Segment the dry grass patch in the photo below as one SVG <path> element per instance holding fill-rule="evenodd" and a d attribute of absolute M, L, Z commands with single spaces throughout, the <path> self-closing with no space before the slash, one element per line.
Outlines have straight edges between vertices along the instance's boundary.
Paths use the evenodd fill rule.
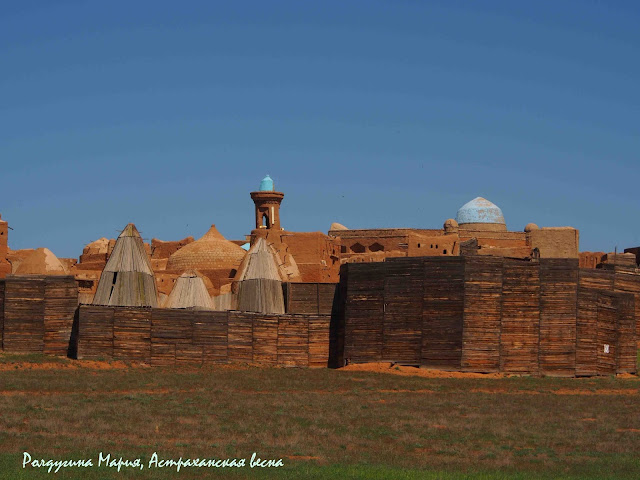
<path fill-rule="evenodd" d="M 579 478 L 637 478 L 639 472 L 640 430 L 638 378 L 559 379 L 549 378 L 432 378 L 345 370 L 205 367 L 188 369 L 166 368 L 81 368 L 0 370 L 0 453 L 6 460 L 0 466 L 0 474 L 16 474 L 23 450 L 47 457 L 59 458 L 108 451 L 148 457 L 154 450 L 166 457 L 248 457 L 255 451 L 265 458 L 284 458 L 285 467 L 277 473 L 292 478 L 331 478 L 332 472 L 345 478 L 360 478 L 358 471 L 369 478 L 398 478 L 399 472 L 408 471 L 406 478 L 426 478 L 427 472 L 447 472 L 454 478 L 469 472 L 497 479 L 502 472 L 529 478 L 563 475 Z M 232 475 L 266 476 L 274 474 L 249 471 Z"/>

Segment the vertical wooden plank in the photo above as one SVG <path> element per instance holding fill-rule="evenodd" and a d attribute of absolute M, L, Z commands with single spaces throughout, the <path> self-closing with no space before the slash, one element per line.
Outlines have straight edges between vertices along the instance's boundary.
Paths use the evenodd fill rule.
<path fill-rule="evenodd" d="M 329 366 L 330 330 L 331 315 L 321 315 L 308 317 L 309 341 L 308 363 L 310 367 L 323 367 L 325 368 Z"/>
<path fill-rule="evenodd" d="M 256 314 L 233 312 L 229 312 L 228 337 L 228 361 L 231 363 L 251 363 L 253 360 L 253 322 Z"/>
<path fill-rule="evenodd" d="M 618 352 L 617 343 L 617 322 L 618 318 L 617 297 L 610 292 L 601 291 L 598 293 L 597 314 L 597 371 L 599 375 L 612 375 L 616 373 L 617 367 L 617 358 Z"/>
<path fill-rule="evenodd" d="M 345 317 L 345 361 L 355 363 L 377 362 L 382 360 L 384 301 L 384 285 L 386 262 L 361 264 L 354 263 L 348 264 L 348 269 Z"/>
<path fill-rule="evenodd" d="M 338 286 L 338 284 L 334 283 L 321 283 L 317 284 L 318 290 L 318 315 L 330 315 L 332 312 L 335 298 Z"/>
<path fill-rule="evenodd" d="M 79 309 L 78 342 L 78 346 L 77 355 L 78 359 L 97 359 L 106 360 L 114 358 L 114 313 L 115 307 L 81 305 Z"/>
<path fill-rule="evenodd" d="M 133 361 L 147 363 L 151 363 L 151 308 L 139 307 L 121 307 L 114 310 L 114 325 L 113 329 L 114 333 L 114 358 L 117 360 Z"/>
<path fill-rule="evenodd" d="M 617 366 L 616 373 L 621 374 L 627 373 L 634 374 L 637 372 L 637 351 L 635 307 L 635 295 L 628 293 L 617 293 L 618 301 L 618 307 L 617 311 L 618 321 L 618 329 L 617 336 L 618 340 L 617 351 Z"/>
<path fill-rule="evenodd" d="M 464 257 L 429 257 L 424 260 L 421 364 L 425 366 L 455 370 L 459 370 L 461 366 L 464 306 Z"/>
<path fill-rule="evenodd" d="M 67 356 L 75 314 L 78 304 L 78 286 L 73 276 L 46 276 L 45 281 L 44 308 L 44 327 L 43 348 L 44 354 Z"/>
<path fill-rule="evenodd" d="M 422 336 L 422 314 L 424 263 L 422 258 L 398 258 L 387 261 L 384 285 L 384 303 L 382 360 L 418 366 L 421 362 Z"/>
<path fill-rule="evenodd" d="M 44 276 L 25 276 L 9 275 L 5 281 L 4 341 L 4 351 L 14 353 L 42 353 L 44 349 L 44 322 L 45 306 L 44 302 L 45 288 Z"/>
<path fill-rule="evenodd" d="M 640 348 L 640 275 L 636 273 L 623 272 L 617 269 L 614 278 L 614 285 L 615 291 L 631 293 L 634 295 L 634 305 L 635 303 L 634 312 L 636 330 L 635 334 L 638 348 Z"/>
<path fill-rule="evenodd" d="M 576 368 L 577 308 L 578 259 L 546 259 L 542 258 L 540 263 L 541 303 L 540 328 L 540 372 L 546 375 L 557 376 L 575 376 Z"/>
<path fill-rule="evenodd" d="M 597 308 L 599 291 L 612 291 L 614 277 L 612 272 L 593 269 L 579 269 L 579 277 L 576 334 L 576 376 L 592 376 L 598 374 L 597 366 L 598 350 L 598 321 Z"/>
<path fill-rule="evenodd" d="M 538 374 L 539 334 L 540 304 L 540 293 L 539 264 L 521 260 L 505 259 L 503 266 L 500 347 L 500 371 L 507 373 Z"/>
<path fill-rule="evenodd" d="M 278 365 L 290 367 L 307 367 L 309 364 L 309 323 L 306 317 L 298 316 L 278 316 Z"/>
<path fill-rule="evenodd" d="M 227 363 L 228 359 L 228 323 L 229 313 L 225 311 L 223 312 L 197 311 L 192 313 L 194 317 L 193 324 L 193 344 L 203 346 L 203 359 L 204 363 L 211 363 L 218 364 Z"/>
<path fill-rule="evenodd" d="M 464 315 L 463 332 L 462 369 L 477 372 L 498 372 L 500 367 L 500 343 L 502 280 L 502 258 L 483 256 L 465 257 Z"/>
<path fill-rule="evenodd" d="M 253 330 L 253 362 L 264 365 L 274 366 L 278 364 L 278 331 L 279 317 L 276 315 L 264 315 L 260 314 L 255 316 Z"/>
<path fill-rule="evenodd" d="M 193 328 L 192 323 L 193 311 L 178 309 L 151 309 L 151 364 L 155 366 L 162 366 L 175 365 L 180 351 L 177 345 L 189 345 L 193 343 Z"/>
<path fill-rule="evenodd" d="M 317 314 L 319 309 L 318 300 L 318 283 L 289 283 L 289 308 L 286 313 L 293 314 Z"/>

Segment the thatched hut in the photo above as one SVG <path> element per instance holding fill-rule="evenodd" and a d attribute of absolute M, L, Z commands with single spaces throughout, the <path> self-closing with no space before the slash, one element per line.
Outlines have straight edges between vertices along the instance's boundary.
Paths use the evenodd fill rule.
<path fill-rule="evenodd" d="M 131 306 L 147 306 L 154 307 L 158 305 L 156 284 L 149 257 L 144 247 L 143 241 L 134 224 L 130 223 L 124 229 L 117 239 L 112 252 L 101 275 L 93 302 L 94 305 Z"/>
<path fill-rule="evenodd" d="M 183 309 L 214 310 L 214 305 L 202 277 L 198 275 L 196 271 L 191 270 L 181 275 L 176 281 L 171 292 L 163 306 L 164 308 Z"/>
<path fill-rule="evenodd" d="M 265 313 L 285 313 L 284 299 L 280 271 L 274 252 L 270 249 L 265 239 L 260 236 L 249 251 L 240 268 L 238 278 L 239 282 L 237 306 L 238 310 Z"/>

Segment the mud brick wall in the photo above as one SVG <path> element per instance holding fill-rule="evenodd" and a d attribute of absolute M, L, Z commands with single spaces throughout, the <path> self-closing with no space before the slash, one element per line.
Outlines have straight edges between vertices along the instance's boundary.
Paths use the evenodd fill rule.
<path fill-rule="evenodd" d="M 197 365 L 217 363 L 252 363 L 276 366 L 316 367 L 327 367 L 329 362 L 330 336 L 330 315 L 269 315 L 232 311 L 226 312 L 118 307 L 80 306 L 78 318 L 78 359 L 110 359 L 141 362 L 159 366 L 178 365 Z"/>
<path fill-rule="evenodd" d="M 39 276 L 31 275 L 19 276 L 9 275 L 4 282 L 3 321 L 2 344 L 4 351 L 12 353 L 44 353 L 67 356 L 78 298 L 78 290 L 76 282 L 72 276 Z"/>

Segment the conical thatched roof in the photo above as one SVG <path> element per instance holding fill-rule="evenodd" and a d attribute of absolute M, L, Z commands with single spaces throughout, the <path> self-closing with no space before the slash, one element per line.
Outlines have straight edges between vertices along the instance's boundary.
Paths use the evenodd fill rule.
<path fill-rule="evenodd" d="M 274 253 L 270 250 L 264 238 L 258 238 L 248 253 L 239 276 L 240 283 L 238 293 L 238 310 L 266 313 L 285 313 L 282 285 L 279 269 Z"/>
<path fill-rule="evenodd" d="M 14 273 L 23 275 L 27 274 L 50 275 L 69 275 L 68 271 L 59 259 L 47 248 L 38 248 L 22 260 L 16 268 Z"/>
<path fill-rule="evenodd" d="M 102 273 L 93 302 L 93 304 L 100 305 L 127 306 L 157 306 L 157 293 L 155 280 L 151 266 L 150 260 L 145 250 L 143 241 L 134 224 L 129 223 L 119 236 Z"/>
<path fill-rule="evenodd" d="M 195 271 L 188 271 L 181 275 L 177 280 L 167 300 L 164 305 L 165 308 L 187 308 L 213 310 L 214 305 L 203 280 Z"/>
<path fill-rule="evenodd" d="M 279 268 L 274 254 L 270 249 L 265 239 L 260 236 L 255 242 L 248 252 L 247 256 L 240 269 L 240 275 L 237 280 L 262 279 L 276 280 L 281 281 L 281 277 L 279 272 Z"/>

